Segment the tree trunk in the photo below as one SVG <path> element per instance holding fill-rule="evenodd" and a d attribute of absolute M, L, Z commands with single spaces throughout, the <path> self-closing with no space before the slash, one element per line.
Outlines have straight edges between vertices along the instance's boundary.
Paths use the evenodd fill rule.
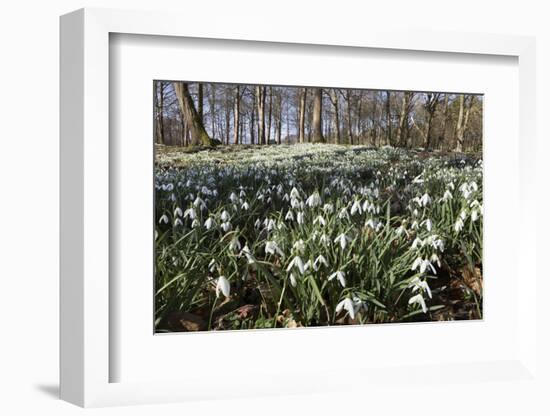
<path fill-rule="evenodd" d="M 346 100 L 347 114 L 348 140 L 348 144 L 352 145 L 354 144 L 354 140 L 352 128 L 351 104 L 351 92 L 348 88 L 348 90 L 346 90 Z"/>
<path fill-rule="evenodd" d="M 455 130 L 455 152 L 463 152 L 464 126 L 464 94 L 460 94 L 458 100 L 459 98 L 459 110 L 457 122 Z"/>
<path fill-rule="evenodd" d="M 203 122 L 204 124 L 203 111 L 204 106 L 203 89 L 203 85 L 202 83 L 198 83 L 198 115 L 202 123 Z"/>
<path fill-rule="evenodd" d="M 442 131 L 440 135 L 439 136 L 437 146 L 440 150 L 444 148 L 444 144 L 446 141 L 446 134 L 448 125 L 449 95 L 450 94 L 445 94 L 444 99 L 443 121 Z"/>
<path fill-rule="evenodd" d="M 272 122 L 272 118 L 273 110 L 272 112 L 273 96 L 273 91 L 271 85 L 269 88 L 269 105 L 268 118 L 266 134 L 266 143 L 268 144 L 270 143 L 271 133 Z"/>
<path fill-rule="evenodd" d="M 338 96 L 336 92 L 336 90 L 332 89 L 333 90 L 329 90 L 329 96 L 334 108 L 333 115 L 333 121 L 335 129 L 336 135 L 336 139 L 335 143 L 339 144 L 341 141 L 340 127 L 339 114 L 339 103 Z"/>
<path fill-rule="evenodd" d="M 210 84 L 211 91 L 210 102 L 211 127 L 211 131 L 212 137 L 215 137 L 215 124 L 216 104 L 216 95 L 215 84 Z"/>
<path fill-rule="evenodd" d="M 157 143 L 165 144 L 165 140 L 164 117 L 164 87 L 163 82 L 158 82 L 156 94 L 157 94 L 157 106 L 156 110 L 157 114 L 156 121 L 156 131 Z"/>
<path fill-rule="evenodd" d="M 390 91 L 386 91 L 386 113 L 387 135 L 387 144 L 392 145 L 392 130 L 391 109 L 391 95 Z"/>
<path fill-rule="evenodd" d="M 315 88 L 313 91 L 313 96 L 314 98 L 313 103 L 312 136 L 312 141 L 315 143 L 321 143 L 325 141 L 323 136 L 322 123 L 322 88 Z"/>
<path fill-rule="evenodd" d="M 238 84 L 235 88 L 234 105 L 234 136 L 233 140 L 234 144 L 238 144 L 239 142 L 239 128 L 240 122 L 239 124 L 240 102 L 240 97 L 239 88 Z"/>
<path fill-rule="evenodd" d="M 257 113 L 258 115 L 258 144 L 266 144 L 265 141 L 265 98 L 266 86 L 256 86 Z"/>
<path fill-rule="evenodd" d="M 194 145 L 213 146 L 213 142 L 206 131 L 202 122 L 195 108 L 193 100 L 189 92 L 187 83 L 179 82 L 174 82 L 173 85 L 182 113 L 191 136 L 191 144 Z"/>
<path fill-rule="evenodd" d="M 255 114 L 254 107 L 252 104 L 252 108 L 250 112 L 250 144 L 255 144 L 255 133 L 254 129 L 255 123 Z"/>
<path fill-rule="evenodd" d="M 405 147 L 404 145 L 405 139 L 404 141 L 405 124 L 407 116 L 408 105 L 407 101 L 408 93 L 404 92 L 402 96 L 401 107 L 400 111 L 399 122 L 396 134 L 396 138 L 400 147 Z"/>
<path fill-rule="evenodd" d="M 305 139 L 305 116 L 306 102 L 307 90 L 306 88 L 302 88 L 300 94 L 300 101 L 299 124 L 299 141 L 300 143 L 304 143 Z"/>

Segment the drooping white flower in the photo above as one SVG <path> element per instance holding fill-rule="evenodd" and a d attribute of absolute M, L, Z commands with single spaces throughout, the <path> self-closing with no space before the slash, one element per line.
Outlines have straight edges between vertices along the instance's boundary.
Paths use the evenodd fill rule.
<path fill-rule="evenodd" d="M 331 241 L 329 236 L 323 233 L 320 237 L 319 239 L 320 243 L 321 243 L 325 245 L 329 245 Z"/>
<path fill-rule="evenodd" d="M 413 293 L 420 290 L 425 292 L 428 294 L 429 298 L 432 298 L 432 293 L 430 288 L 426 280 L 422 280 L 417 277 L 415 277 L 411 282 L 409 286 L 410 287 Z"/>
<path fill-rule="evenodd" d="M 293 187 L 290 194 L 291 198 L 298 199 L 300 198 L 300 195 L 298 190 L 294 187 Z"/>
<path fill-rule="evenodd" d="M 319 194 L 316 190 L 314 193 L 309 196 L 306 200 L 306 205 L 307 205 L 312 208 L 319 206 L 322 202 Z"/>
<path fill-rule="evenodd" d="M 303 240 L 302 239 L 298 239 L 293 245 L 293 249 L 300 253 L 303 253 L 305 249 L 305 244 Z"/>
<path fill-rule="evenodd" d="M 464 225 L 463 221 L 461 217 L 458 217 L 456 221 L 454 227 L 455 232 L 458 233 L 463 229 Z"/>
<path fill-rule="evenodd" d="M 159 220 L 159 224 L 168 224 L 170 222 L 168 216 L 165 214 L 161 216 Z"/>
<path fill-rule="evenodd" d="M 333 204 L 327 203 L 323 205 L 323 212 L 324 210 L 325 214 L 330 214 L 334 212 L 334 208 Z"/>
<path fill-rule="evenodd" d="M 342 249 L 345 249 L 348 243 L 352 241 L 351 238 L 350 238 L 343 233 L 342 233 L 336 237 L 334 241 L 334 243 L 339 243 Z"/>
<path fill-rule="evenodd" d="M 297 282 L 296 278 L 293 273 L 290 273 L 289 276 L 290 281 L 292 286 L 296 288 Z"/>
<path fill-rule="evenodd" d="M 184 214 L 183 213 L 180 207 L 177 207 L 174 211 L 174 216 L 176 217 L 180 217 Z"/>
<path fill-rule="evenodd" d="M 351 208 L 350 212 L 352 216 L 356 214 L 356 213 L 361 214 L 362 212 L 362 210 L 360 202 L 357 200 L 355 200 Z"/>
<path fill-rule="evenodd" d="M 342 208 L 338 215 L 338 218 L 341 219 L 349 219 L 349 215 L 346 209 L 347 208 Z"/>
<path fill-rule="evenodd" d="M 431 203 L 431 197 L 426 193 L 424 193 L 420 199 L 421 205 L 424 207 Z"/>
<path fill-rule="evenodd" d="M 304 264 L 302 260 L 299 256 L 295 256 L 292 261 L 291 261 L 287 267 L 286 271 L 289 272 L 291 271 L 293 267 L 296 267 L 300 272 L 303 276 L 305 270 L 304 268 Z"/>
<path fill-rule="evenodd" d="M 221 217 L 220 217 L 223 222 L 228 222 L 226 221 L 230 220 L 230 214 L 225 210 L 224 210 L 221 215 Z"/>
<path fill-rule="evenodd" d="M 192 222 L 191 225 L 192 228 L 195 228 L 200 227 L 201 224 L 199 220 L 195 218 Z"/>
<path fill-rule="evenodd" d="M 230 242 L 229 244 L 229 248 L 233 251 L 237 251 L 241 250 L 241 245 L 238 239 L 239 238 L 233 237 Z"/>
<path fill-rule="evenodd" d="M 447 189 L 444 194 L 441 200 L 445 202 L 450 200 L 453 199 L 452 193 Z"/>
<path fill-rule="evenodd" d="M 323 255 L 319 255 L 315 260 L 313 266 L 314 270 L 317 271 L 320 267 L 320 265 L 328 266 L 328 262 L 327 261 Z"/>
<path fill-rule="evenodd" d="M 227 222 L 223 222 L 220 226 L 225 233 L 226 231 L 226 233 L 232 229 L 232 227 L 231 223 Z"/>
<path fill-rule="evenodd" d="M 249 210 L 249 206 L 248 202 L 244 201 L 241 206 L 241 210 L 242 209 L 246 211 Z"/>
<path fill-rule="evenodd" d="M 337 271 L 333 273 L 328 277 L 329 282 L 335 278 L 339 281 L 343 288 L 344 287 L 346 286 L 345 273 L 342 271 Z"/>
<path fill-rule="evenodd" d="M 432 221 L 430 219 L 426 219 L 424 222 L 424 224 L 428 232 L 431 232 L 432 228 Z"/>
<path fill-rule="evenodd" d="M 195 219 L 197 215 L 195 209 L 191 207 L 186 210 L 185 210 L 184 214 L 184 218 L 188 218 L 192 220 L 194 220 Z"/>
<path fill-rule="evenodd" d="M 424 299 L 420 293 L 413 296 L 409 299 L 408 304 L 412 304 L 416 303 L 420 305 L 421 306 L 424 313 L 428 312 L 427 311 L 427 307 Z"/>
<path fill-rule="evenodd" d="M 472 222 L 475 222 L 478 218 L 478 211 L 475 209 L 473 209 L 471 213 L 471 218 Z"/>
<path fill-rule="evenodd" d="M 230 293 L 230 285 L 229 281 L 224 277 L 226 276 L 219 276 L 216 286 L 216 297 L 218 298 L 220 294 L 220 292 L 227 298 L 229 297 Z"/>
<path fill-rule="evenodd" d="M 321 226 L 325 226 L 326 224 L 325 219 L 320 215 L 316 217 L 313 222 L 315 224 L 320 224 Z"/>
<path fill-rule="evenodd" d="M 206 204 L 204 200 L 203 200 L 199 197 L 197 197 L 193 203 L 194 206 L 199 208 L 201 211 L 205 209 L 206 208 Z"/>
<path fill-rule="evenodd" d="M 182 226 L 183 224 L 183 223 L 179 217 L 177 218 L 176 218 L 174 222 L 174 226 Z"/>
<path fill-rule="evenodd" d="M 270 254 L 273 255 L 277 254 L 282 257 L 284 257 L 284 254 L 278 245 L 275 241 L 267 241 L 265 245 L 265 250 L 266 254 Z"/>
<path fill-rule="evenodd" d="M 208 230 L 209 230 L 217 225 L 216 224 L 215 220 L 211 217 L 209 217 L 204 223 L 205 228 Z"/>
<path fill-rule="evenodd" d="M 246 243 L 245 245 L 241 251 L 240 253 L 241 257 L 243 254 L 247 259 L 249 264 L 254 264 L 256 261 L 253 255 L 252 254 L 250 249 Z"/>
<path fill-rule="evenodd" d="M 285 216 L 285 220 L 288 221 L 292 221 L 294 220 L 294 216 L 292 211 L 290 209 Z"/>
<path fill-rule="evenodd" d="M 303 212 L 299 211 L 297 214 L 296 218 L 296 222 L 301 225 L 304 221 L 304 216 Z"/>
<path fill-rule="evenodd" d="M 357 296 L 352 299 L 347 296 L 345 299 L 338 303 L 335 310 L 339 314 L 342 310 L 346 310 L 352 320 L 354 319 L 357 314 L 362 308 L 366 307 L 365 302 L 361 301 Z"/>
<path fill-rule="evenodd" d="M 232 202 L 236 202 L 238 199 L 237 195 L 233 192 L 232 192 L 229 197 L 230 201 Z"/>

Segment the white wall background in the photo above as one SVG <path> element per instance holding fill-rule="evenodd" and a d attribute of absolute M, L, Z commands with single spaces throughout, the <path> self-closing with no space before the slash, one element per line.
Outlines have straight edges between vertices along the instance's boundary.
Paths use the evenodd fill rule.
<path fill-rule="evenodd" d="M 328 30 L 338 30 L 338 25 L 380 25 L 387 21 L 407 27 L 427 27 L 435 30 L 466 31 L 536 35 L 538 44 L 538 94 L 539 175 L 539 216 L 548 217 L 548 163 L 550 132 L 545 121 L 550 115 L 549 95 L 550 69 L 550 32 L 545 2 L 532 0 L 513 1 L 465 0 L 449 2 L 421 0 L 331 1 L 280 0 L 267 2 L 249 1 L 90 0 L 86 1 L 52 0 L 8 0 L 2 4 L 0 16 L 0 183 L 2 194 L 0 201 L 0 413 L 5 415 L 36 414 L 71 415 L 81 413 L 81 409 L 57 400 L 58 372 L 58 69 L 58 16 L 81 7 L 108 7 L 142 9 L 161 9 L 186 11 L 191 19 L 203 19 L 207 25 L 211 14 L 247 16 L 246 22 L 251 26 L 260 26 L 263 18 L 280 22 L 282 30 L 289 25 L 325 24 Z M 529 398 L 544 397 L 541 392 L 502 383 L 482 389 L 472 389 L 470 397 L 456 397 L 449 385 L 443 389 L 436 386 L 420 398 L 417 391 L 405 397 L 394 398 L 389 387 L 386 395 L 371 398 L 367 392 L 361 397 L 340 393 L 327 396 L 303 397 L 278 397 L 186 404 L 93 410 L 97 415 L 137 415 L 164 412 L 171 414 L 235 414 L 290 415 L 306 412 L 310 414 L 391 414 L 396 401 L 411 403 L 411 414 L 548 414 L 550 404 L 542 406 Z M 547 221 L 539 232 L 539 267 L 545 267 L 548 245 L 541 237 L 549 231 Z M 548 375 L 549 331 L 539 333 L 544 342 L 539 358 Z M 448 393 L 448 406 L 444 408 L 431 406 L 431 397 Z M 486 400 L 488 392 L 495 393 L 496 388 L 500 394 L 500 400 Z M 548 315 L 547 308 L 539 302 L 540 319 Z M 537 292 L 550 294 L 547 282 Z M 246 33 L 246 27 L 241 25 L 234 30 Z"/>

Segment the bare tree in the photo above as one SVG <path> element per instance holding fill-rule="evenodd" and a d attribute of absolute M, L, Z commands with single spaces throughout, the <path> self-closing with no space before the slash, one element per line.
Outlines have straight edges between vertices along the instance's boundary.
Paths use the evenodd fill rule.
<path fill-rule="evenodd" d="M 325 141 L 323 136 L 322 123 L 322 88 L 315 88 L 313 91 L 313 108 L 312 131 L 312 141 L 317 143 Z"/>
<path fill-rule="evenodd" d="M 306 88 L 302 88 L 300 92 L 300 100 L 299 123 L 299 141 L 300 143 L 304 143 L 305 139 L 305 118 L 306 104 L 307 90 Z"/>
<path fill-rule="evenodd" d="M 336 134 L 336 143 L 340 143 L 341 141 L 340 125 L 339 116 L 339 98 L 337 93 L 336 90 L 332 89 L 330 90 L 329 91 L 329 95 L 331 102 L 333 106 L 333 121 Z"/>
<path fill-rule="evenodd" d="M 239 85 L 235 86 L 234 105 L 234 138 L 233 140 L 234 144 L 238 144 L 239 142 L 240 111 L 240 98 L 241 100 L 239 89 L 240 91 Z"/>
<path fill-rule="evenodd" d="M 257 104 L 258 124 L 258 144 L 266 144 L 265 139 L 266 138 L 265 133 L 265 100 L 266 86 L 256 86 L 256 100 Z"/>
<path fill-rule="evenodd" d="M 173 87 L 177 97 L 182 113 L 191 136 L 191 144 L 194 145 L 212 146 L 213 142 L 206 131 L 196 109 L 192 98 L 189 92 L 187 83 L 179 82 L 174 82 Z"/>

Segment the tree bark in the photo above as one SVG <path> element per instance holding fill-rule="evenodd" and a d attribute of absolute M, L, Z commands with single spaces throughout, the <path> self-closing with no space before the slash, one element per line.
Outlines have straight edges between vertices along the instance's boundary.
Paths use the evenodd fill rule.
<path fill-rule="evenodd" d="M 202 83 L 198 83 L 198 103 L 197 107 L 198 115 L 202 122 L 204 123 L 203 112 L 204 104 L 203 89 L 203 85 Z"/>
<path fill-rule="evenodd" d="M 460 94 L 458 98 L 459 102 L 459 110 L 455 132 L 455 152 L 463 152 L 464 124 L 464 101 L 465 99 L 464 94 Z"/>
<path fill-rule="evenodd" d="M 313 91 L 313 108 L 312 131 L 312 141 L 315 143 L 321 143 L 325 141 L 324 139 L 322 127 L 322 88 L 315 88 Z"/>
<path fill-rule="evenodd" d="M 165 144 L 164 114 L 164 82 L 158 82 L 157 87 L 156 93 L 157 97 L 156 116 L 156 131 L 157 143 Z"/>
<path fill-rule="evenodd" d="M 266 144 L 265 139 L 265 98 L 266 86 L 256 86 L 257 113 L 258 115 L 258 144 Z"/>
<path fill-rule="evenodd" d="M 191 145 L 201 145 L 210 147 L 213 146 L 213 142 L 206 131 L 202 122 L 195 108 L 193 100 L 189 92 L 187 83 L 179 82 L 174 82 L 173 85 L 182 113 L 191 136 Z"/>
<path fill-rule="evenodd" d="M 391 109 L 391 95 L 390 91 L 386 91 L 386 114 L 387 136 L 387 143 L 388 145 L 392 145 L 392 130 Z"/>
<path fill-rule="evenodd" d="M 234 105 L 234 135 L 233 140 L 234 144 L 238 144 L 239 142 L 239 129 L 240 121 L 239 123 L 240 107 L 240 97 L 239 88 L 238 84 L 235 88 Z"/>
<path fill-rule="evenodd" d="M 335 129 L 336 135 L 336 139 L 335 143 L 337 143 L 337 144 L 341 142 L 340 125 L 339 116 L 339 101 L 338 96 L 336 92 L 337 91 L 333 89 L 329 91 L 329 96 L 332 104 L 334 108 L 333 115 L 333 121 Z"/>
<path fill-rule="evenodd" d="M 299 143 L 304 143 L 305 139 L 305 116 L 306 102 L 307 90 L 306 88 L 302 88 L 300 92 L 300 101 L 299 124 Z"/>
<path fill-rule="evenodd" d="M 408 105 L 407 100 L 408 96 L 408 92 L 404 92 L 402 96 L 400 114 L 399 118 L 399 122 L 396 134 L 396 138 L 400 147 L 405 147 L 404 133 L 405 131 L 405 124 L 408 114 Z"/>
<path fill-rule="evenodd" d="M 266 144 L 270 143 L 271 136 L 272 118 L 273 110 L 272 112 L 273 98 L 273 90 L 271 85 L 269 88 L 269 103 L 268 118 L 266 134 Z"/>

